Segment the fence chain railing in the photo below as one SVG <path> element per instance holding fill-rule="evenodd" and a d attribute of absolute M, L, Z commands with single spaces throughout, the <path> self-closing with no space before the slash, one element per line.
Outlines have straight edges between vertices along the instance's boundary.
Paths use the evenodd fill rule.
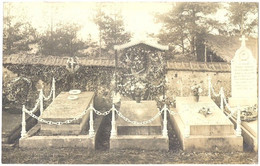
<path fill-rule="evenodd" d="M 116 109 L 115 110 L 119 117 L 120 117 L 127 122 L 137 125 L 144 125 L 152 122 L 162 114 L 163 110 L 159 111 L 158 112 L 155 116 L 148 120 L 140 122 L 131 120 L 123 115 L 123 114 Z"/>

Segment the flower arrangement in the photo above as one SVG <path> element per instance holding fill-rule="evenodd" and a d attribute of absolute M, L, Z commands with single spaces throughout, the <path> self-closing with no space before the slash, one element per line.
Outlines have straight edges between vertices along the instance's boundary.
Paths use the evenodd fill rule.
<path fill-rule="evenodd" d="M 199 96 L 202 91 L 201 85 L 199 84 L 195 84 L 195 85 L 191 87 L 192 92 L 194 96 Z"/>

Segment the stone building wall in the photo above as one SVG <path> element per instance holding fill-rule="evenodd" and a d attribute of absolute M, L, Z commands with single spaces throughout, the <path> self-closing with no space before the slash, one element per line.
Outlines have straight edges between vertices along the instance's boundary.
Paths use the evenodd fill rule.
<path fill-rule="evenodd" d="M 212 83 L 216 93 L 218 93 L 221 87 L 223 86 L 226 97 L 229 97 L 231 94 L 231 73 L 229 72 L 217 72 L 197 71 L 186 71 L 168 70 L 166 76 L 168 81 L 167 84 L 167 88 L 166 95 L 169 99 L 173 99 L 174 100 L 176 96 L 181 96 L 181 88 L 183 89 L 182 92 L 182 96 L 187 96 L 191 95 L 191 85 L 192 87 L 195 83 L 199 83 L 202 85 L 202 89 L 203 89 L 202 95 L 208 95 L 208 77 L 209 75 L 212 79 Z M 212 98 L 218 102 L 219 98 Z"/>

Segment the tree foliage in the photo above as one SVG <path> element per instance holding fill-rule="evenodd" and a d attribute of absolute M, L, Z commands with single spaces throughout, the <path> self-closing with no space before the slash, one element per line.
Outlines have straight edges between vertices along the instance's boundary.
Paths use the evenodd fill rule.
<path fill-rule="evenodd" d="M 256 34 L 258 33 L 257 28 L 258 30 L 258 3 L 254 2 L 231 2 L 230 4 L 229 2 L 228 10 L 230 11 L 229 18 L 232 25 L 233 23 L 234 29 L 232 29 L 235 33 L 233 34 L 248 34 L 246 35 Z"/>
<path fill-rule="evenodd" d="M 47 30 L 45 34 L 41 36 L 40 45 L 40 49 L 41 53 L 45 55 L 62 56 L 73 56 L 77 55 L 79 50 L 84 49 L 88 47 L 87 43 L 85 43 L 79 39 L 77 37 L 77 33 L 80 29 L 80 26 L 79 26 L 75 24 L 58 24 L 55 29 L 56 30 Z"/>
<path fill-rule="evenodd" d="M 4 17 L 3 24 L 3 53 L 8 55 L 31 50 L 30 45 L 37 42 L 37 36 L 36 29 L 32 27 L 30 23 L 28 22 L 24 22 L 20 20 L 18 20 L 13 16 L 8 16 L 8 15 Z"/>
<path fill-rule="evenodd" d="M 212 14 L 216 12 L 220 4 L 216 3 L 181 2 L 179 3 L 175 3 L 170 11 L 166 13 L 157 15 L 157 22 L 161 22 L 163 24 L 162 33 L 159 34 L 158 37 L 162 43 L 168 44 L 169 42 L 173 46 L 178 46 L 174 48 L 178 51 L 178 47 L 180 48 L 182 53 L 191 53 L 195 55 L 196 51 L 196 42 L 199 38 L 199 36 L 205 33 L 208 33 L 214 29 L 215 29 L 217 22 L 206 15 Z"/>
<path fill-rule="evenodd" d="M 102 48 L 107 52 L 113 50 L 114 45 L 124 44 L 125 43 L 130 41 L 131 35 L 131 34 L 125 31 L 125 29 L 123 19 L 121 13 L 117 11 L 113 14 L 108 14 L 105 12 L 100 8 L 99 8 L 95 17 L 93 20 L 94 22 L 98 27 L 99 31 L 100 49 Z"/>

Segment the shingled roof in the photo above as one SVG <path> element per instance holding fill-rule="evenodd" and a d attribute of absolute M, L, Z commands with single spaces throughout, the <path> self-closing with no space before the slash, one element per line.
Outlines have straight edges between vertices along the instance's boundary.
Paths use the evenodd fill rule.
<path fill-rule="evenodd" d="M 67 65 L 67 61 L 70 57 L 49 56 L 43 56 L 29 55 L 25 55 L 17 54 L 15 55 L 3 56 L 3 64 L 16 64 L 35 65 L 39 65 L 58 66 L 65 66 Z M 88 57 L 79 57 L 78 60 L 79 63 L 84 66 L 95 66 L 114 67 L 115 62 L 113 61 L 115 60 L 103 59 L 97 59 L 97 60 L 86 58 Z"/>
<path fill-rule="evenodd" d="M 205 38 L 205 43 L 208 49 L 209 49 L 217 55 L 227 62 L 230 62 L 233 58 L 235 56 L 235 52 L 239 49 L 241 45 L 241 41 L 239 40 L 240 36 L 234 36 L 230 37 L 217 35 L 207 35 Z M 249 39 L 246 42 L 246 47 L 250 49 L 252 52 L 252 53 L 256 60 L 258 60 L 258 39 L 250 37 L 246 37 Z"/>
<path fill-rule="evenodd" d="M 169 46 L 160 45 L 160 44 L 150 41 L 146 40 L 134 40 L 136 41 L 132 41 L 128 43 L 121 45 L 115 45 L 114 48 L 116 50 L 122 50 L 126 48 L 127 48 L 140 44 L 144 44 L 149 46 L 160 50 L 165 51 L 169 49 Z"/>

